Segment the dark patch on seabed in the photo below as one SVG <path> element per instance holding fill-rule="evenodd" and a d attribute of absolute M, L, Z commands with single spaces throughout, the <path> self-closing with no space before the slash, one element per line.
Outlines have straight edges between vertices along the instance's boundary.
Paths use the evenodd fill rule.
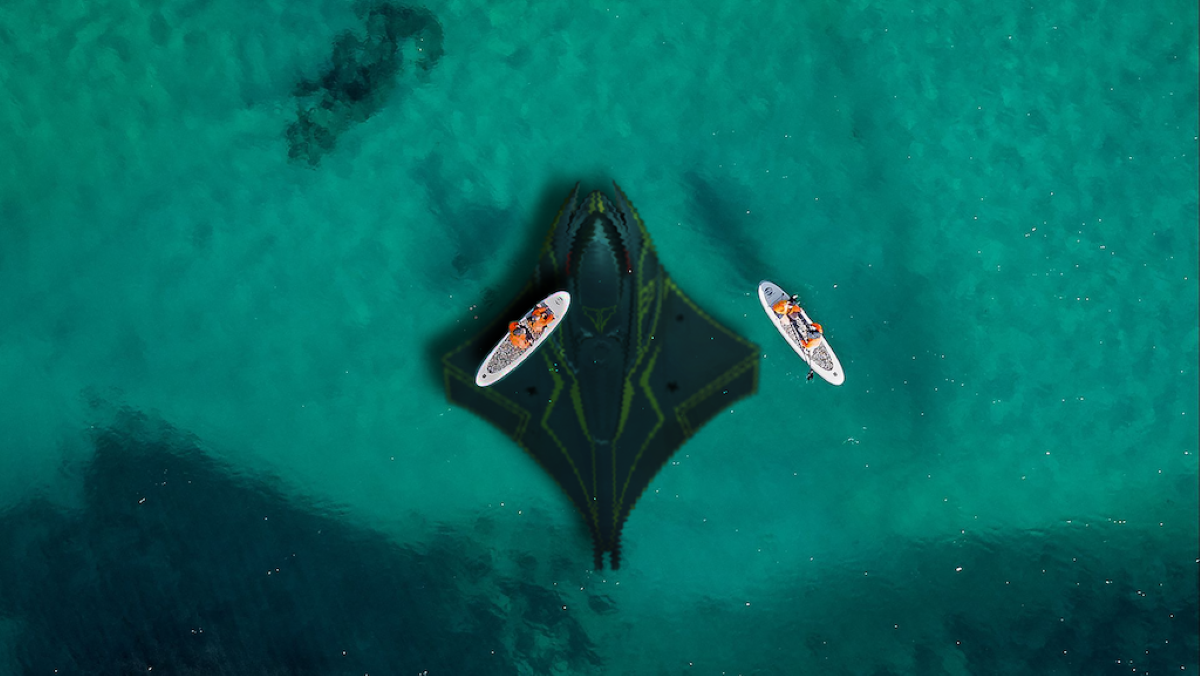
<path fill-rule="evenodd" d="M 407 7 L 389 3 L 374 3 L 366 10 L 364 20 L 365 38 L 350 32 L 342 33 L 334 43 L 330 63 L 325 72 L 315 79 L 302 79 L 292 92 L 298 101 L 297 120 L 289 125 L 286 131 L 290 159 L 314 166 L 335 147 L 339 136 L 354 125 L 365 121 L 384 106 L 398 88 L 397 77 L 403 66 L 402 44 L 408 39 L 417 42 L 422 55 L 416 64 L 419 76 L 427 76 L 443 55 L 443 30 L 436 16 L 425 8 Z"/>
<path fill-rule="evenodd" d="M 490 674 L 595 672 L 598 660 L 579 622 L 560 610 L 565 604 L 557 593 L 516 581 L 493 580 L 487 549 L 449 532 L 418 548 L 395 543 L 374 532 L 353 527 L 330 514 L 298 506 L 266 482 L 240 475 L 202 453 L 195 438 L 134 410 L 122 409 L 94 433 L 95 456 L 84 470 L 83 509 L 68 512 L 37 499 L 0 516 L 0 624 L 14 627 L 0 647 L 0 672 L 13 660 L 18 674 L 126 674 Z"/>

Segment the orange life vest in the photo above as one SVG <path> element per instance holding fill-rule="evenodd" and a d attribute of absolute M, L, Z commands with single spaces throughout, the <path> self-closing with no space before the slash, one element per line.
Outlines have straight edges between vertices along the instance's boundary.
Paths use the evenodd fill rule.
<path fill-rule="evenodd" d="M 512 345 L 518 349 L 525 349 L 531 346 L 532 342 L 526 329 L 517 322 L 511 322 L 509 326 L 509 338 Z"/>

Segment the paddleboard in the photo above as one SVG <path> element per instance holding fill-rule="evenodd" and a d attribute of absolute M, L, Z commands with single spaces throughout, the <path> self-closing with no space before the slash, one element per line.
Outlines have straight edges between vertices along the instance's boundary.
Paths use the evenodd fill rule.
<path fill-rule="evenodd" d="M 777 285 L 764 279 L 758 289 L 760 300 L 765 311 L 780 333 L 796 353 L 807 363 L 814 372 L 833 385 L 844 384 L 845 376 L 839 360 L 823 335 L 810 327 L 812 322 L 805 311 L 801 309 L 798 318 L 785 316 L 775 312 L 773 307 L 778 300 L 789 299 L 790 295 Z M 804 347 L 803 339 L 817 337 L 817 342 L 808 348 Z"/>
<path fill-rule="evenodd" d="M 523 330 L 529 341 L 529 345 L 525 347 L 517 347 L 510 338 L 511 333 L 506 333 L 482 362 L 476 374 L 476 384 L 481 387 L 487 387 L 499 382 L 533 354 L 559 326 L 570 305 L 570 294 L 564 290 L 550 295 L 522 316 L 518 322 L 520 326 L 517 330 Z M 540 310 L 550 312 L 553 317 L 539 332 L 535 331 L 531 323 L 535 313 Z"/>

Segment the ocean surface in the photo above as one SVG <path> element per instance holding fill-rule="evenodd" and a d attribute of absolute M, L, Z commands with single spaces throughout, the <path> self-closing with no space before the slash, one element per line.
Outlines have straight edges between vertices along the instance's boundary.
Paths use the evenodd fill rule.
<path fill-rule="evenodd" d="M 0 6 L 0 674 L 508 674 L 755 675 L 1196 674 L 1200 560 L 1198 505 L 1200 12 L 1194 0 L 1026 3 L 960 2 L 492 2 L 367 3 L 206 0 L 5 0 Z M 501 431 L 446 399 L 440 356 L 501 313 L 531 272 L 543 237 L 572 186 L 612 193 L 615 180 L 636 205 L 673 280 L 712 316 L 762 348 L 758 393 L 729 407 L 679 450 L 640 499 L 625 529 L 622 569 L 594 571 L 587 529 L 557 485 Z M 815 382 L 763 315 L 754 291 L 764 277 L 798 294 L 846 366 L 845 386 Z"/>

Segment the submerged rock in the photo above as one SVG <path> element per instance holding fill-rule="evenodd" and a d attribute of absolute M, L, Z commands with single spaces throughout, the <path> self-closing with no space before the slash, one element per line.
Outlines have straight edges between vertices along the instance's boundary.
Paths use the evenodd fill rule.
<path fill-rule="evenodd" d="M 290 159 L 316 166 L 324 155 L 333 150 L 340 135 L 355 124 L 365 121 L 384 106 L 398 88 L 397 78 L 403 68 L 402 46 L 406 40 L 418 41 L 421 57 L 415 62 L 420 76 L 426 78 L 444 53 L 442 26 L 430 10 L 383 3 L 371 6 L 364 16 L 365 38 L 348 31 L 338 37 L 333 46 L 330 63 L 325 72 L 315 79 L 302 79 L 292 91 L 298 102 L 297 118 L 286 130 Z"/>

